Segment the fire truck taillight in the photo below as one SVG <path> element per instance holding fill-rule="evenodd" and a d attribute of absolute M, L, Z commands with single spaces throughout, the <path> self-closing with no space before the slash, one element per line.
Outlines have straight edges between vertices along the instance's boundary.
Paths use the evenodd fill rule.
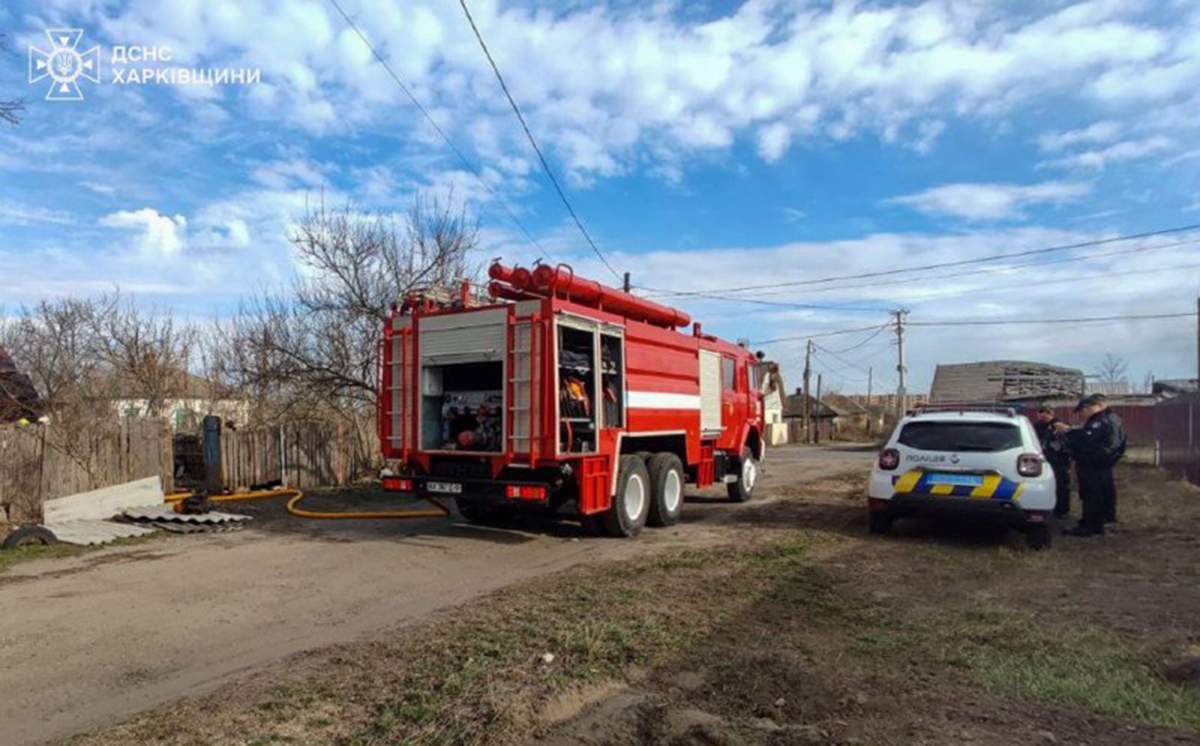
<path fill-rule="evenodd" d="M 384 478 L 382 484 L 384 491 L 411 492 L 413 488 L 413 484 L 410 479 Z"/>
<path fill-rule="evenodd" d="M 1024 477 L 1037 477 L 1041 475 L 1043 470 L 1043 458 L 1037 454 L 1023 454 L 1018 457 L 1017 469 L 1019 474 Z"/>
<path fill-rule="evenodd" d="M 544 500 L 546 497 L 546 488 L 542 486 L 512 485 L 506 486 L 506 497 L 510 499 Z"/>
<path fill-rule="evenodd" d="M 897 449 L 883 449 L 879 454 L 878 461 L 879 468 L 889 471 L 896 469 L 899 465 L 900 459 L 900 454 Z"/>

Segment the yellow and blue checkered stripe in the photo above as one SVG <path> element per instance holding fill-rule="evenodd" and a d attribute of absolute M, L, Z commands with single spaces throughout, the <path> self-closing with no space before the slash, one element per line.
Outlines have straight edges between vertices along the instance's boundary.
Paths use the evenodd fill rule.
<path fill-rule="evenodd" d="M 934 473 L 921 470 L 914 470 L 894 479 L 894 495 L 906 494 L 981 498 L 988 499 L 1011 500 L 1018 499 L 1023 489 L 1023 485 L 997 474 L 983 474 L 983 482 L 980 486 L 940 484 L 931 483 Z"/>

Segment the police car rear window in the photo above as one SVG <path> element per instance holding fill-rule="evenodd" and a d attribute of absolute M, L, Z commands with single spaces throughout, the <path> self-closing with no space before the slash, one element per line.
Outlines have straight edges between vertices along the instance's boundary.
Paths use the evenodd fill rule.
<path fill-rule="evenodd" d="M 912 422 L 904 426 L 898 439 L 899 443 L 914 449 L 930 451 L 989 452 L 1003 451 L 1021 447 L 1022 443 L 1021 433 L 1018 427 L 1002 423 L 954 422 Z"/>

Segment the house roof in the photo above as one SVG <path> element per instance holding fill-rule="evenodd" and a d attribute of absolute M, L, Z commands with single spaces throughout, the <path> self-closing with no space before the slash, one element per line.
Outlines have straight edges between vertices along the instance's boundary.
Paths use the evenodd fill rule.
<path fill-rule="evenodd" d="M 1162 379 L 1154 381 L 1153 388 L 1154 393 L 1168 393 L 1172 394 L 1193 393 L 1200 391 L 1200 379 Z"/>
<path fill-rule="evenodd" d="M 795 393 L 786 397 L 783 408 L 784 417 L 804 417 L 804 400 L 808 398 L 811 415 L 812 414 L 820 419 L 844 416 L 850 414 L 843 409 L 824 400 L 818 403 L 814 397 L 806 396 L 802 393 Z"/>

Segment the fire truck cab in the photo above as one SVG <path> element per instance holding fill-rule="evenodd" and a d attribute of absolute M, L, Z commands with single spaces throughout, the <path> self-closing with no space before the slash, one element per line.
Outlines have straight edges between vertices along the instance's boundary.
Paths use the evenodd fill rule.
<path fill-rule="evenodd" d="M 704 334 L 697 323 L 689 335 L 675 330 L 691 323 L 687 314 L 575 275 L 569 267 L 509 268 L 496 262 L 490 269 L 492 302 L 472 307 L 466 294 L 453 304 L 409 301 L 392 313 L 382 340 L 379 433 L 386 460 L 384 488 L 429 497 L 453 497 L 466 520 L 489 523 L 517 510 L 557 511 L 572 503 L 586 527 L 599 534 L 635 536 L 644 525 L 667 526 L 679 520 L 686 483 L 702 487 L 724 481 L 733 500 L 746 501 L 753 495 L 764 448 L 758 362 L 746 348 Z"/>

